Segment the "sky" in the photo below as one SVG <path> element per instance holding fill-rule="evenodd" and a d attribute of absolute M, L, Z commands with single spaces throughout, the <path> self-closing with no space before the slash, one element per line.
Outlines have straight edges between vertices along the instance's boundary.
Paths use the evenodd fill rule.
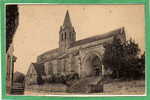
<path fill-rule="evenodd" d="M 68 10 L 69 12 L 72 24 L 74 27 L 76 32 L 77 40 L 83 39 L 92 36 L 100 34 L 103 34 L 121 27 L 125 27 L 125 31 L 126 33 L 127 39 L 131 38 L 135 40 L 139 45 L 139 46 L 143 53 L 145 47 L 144 42 L 145 32 L 144 11 L 144 5 L 19 5 L 19 25 L 13 39 L 14 49 L 14 54 L 17 58 L 17 62 L 16 60 L 14 67 L 15 65 L 14 71 L 18 71 L 26 74 L 27 71 L 31 63 L 36 61 L 37 56 L 45 52 L 58 47 L 59 31 L 60 27 L 63 23 L 66 12 Z"/>

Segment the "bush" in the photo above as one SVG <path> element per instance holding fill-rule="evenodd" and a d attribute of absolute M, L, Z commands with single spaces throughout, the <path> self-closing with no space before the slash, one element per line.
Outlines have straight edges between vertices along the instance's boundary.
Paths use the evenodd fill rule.
<path fill-rule="evenodd" d="M 64 83 L 64 84 L 68 81 L 79 79 L 79 77 L 78 73 L 71 71 L 73 72 L 71 72 L 67 74 L 62 74 L 58 73 L 56 74 L 50 75 L 43 77 L 44 82 L 51 83 Z"/>

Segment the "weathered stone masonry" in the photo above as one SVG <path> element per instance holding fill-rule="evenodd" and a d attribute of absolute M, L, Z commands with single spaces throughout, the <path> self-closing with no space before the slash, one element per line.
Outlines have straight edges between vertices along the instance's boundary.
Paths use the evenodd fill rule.
<path fill-rule="evenodd" d="M 59 36 L 59 48 L 54 49 L 49 51 L 42 54 L 37 57 L 37 62 L 35 63 L 31 63 L 31 64 L 27 73 L 26 78 L 27 82 L 29 83 L 36 82 L 36 78 L 34 77 L 43 76 L 47 76 L 53 74 L 62 73 L 60 74 L 65 74 L 70 72 L 73 71 L 79 74 L 80 77 L 83 78 L 91 75 L 95 75 L 92 73 L 95 73 L 92 67 L 95 65 L 92 65 L 93 59 L 97 58 L 98 60 L 98 62 L 95 61 L 95 63 L 99 63 L 101 67 L 100 70 L 100 74 L 103 74 L 104 68 L 106 66 L 104 66 L 102 61 L 104 53 L 105 53 L 105 49 L 104 45 L 110 43 L 111 43 L 115 40 L 120 39 L 121 41 L 125 41 L 126 39 L 124 28 L 120 28 L 116 30 L 112 31 L 102 35 L 99 35 L 87 38 L 82 40 L 76 41 L 76 33 L 74 28 L 72 25 L 68 11 L 67 12 L 64 21 L 63 25 L 60 27 Z"/>

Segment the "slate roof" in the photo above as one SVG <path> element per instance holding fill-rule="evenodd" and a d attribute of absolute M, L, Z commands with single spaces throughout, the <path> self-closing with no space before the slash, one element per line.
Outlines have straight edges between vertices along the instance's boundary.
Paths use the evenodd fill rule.
<path fill-rule="evenodd" d="M 80 40 L 77 41 L 73 43 L 71 47 L 75 47 L 76 46 L 81 45 L 92 42 L 99 40 L 105 39 L 116 35 L 120 33 L 124 30 L 124 28 L 120 28 L 115 30 L 114 30 L 107 33 L 106 33 L 99 35 L 98 35 L 91 37 Z"/>

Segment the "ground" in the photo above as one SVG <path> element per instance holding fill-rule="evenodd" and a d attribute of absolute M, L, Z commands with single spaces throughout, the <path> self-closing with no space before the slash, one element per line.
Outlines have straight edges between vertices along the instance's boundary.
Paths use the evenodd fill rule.
<path fill-rule="evenodd" d="M 114 80 L 110 82 L 106 82 L 104 85 L 104 92 L 102 93 L 89 93 L 85 95 L 144 95 L 145 93 L 145 80 L 138 80 L 122 81 Z M 77 93 L 72 93 L 56 92 L 46 92 L 48 93 L 41 92 L 25 91 L 25 95 L 36 95 L 34 96 L 41 95 L 82 95 Z"/>
<path fill-rule="evenodd" d="M 109 94 L 112 95 L 110 94 L 114 95 L 112 94 L 119 95 L 144 95 L 145 91 L 145 81 L 143 80 L 134 80 L 130 81 L 114 81 L 110 83 L 105 84 L 104 87 L 104 94 Z"/>

